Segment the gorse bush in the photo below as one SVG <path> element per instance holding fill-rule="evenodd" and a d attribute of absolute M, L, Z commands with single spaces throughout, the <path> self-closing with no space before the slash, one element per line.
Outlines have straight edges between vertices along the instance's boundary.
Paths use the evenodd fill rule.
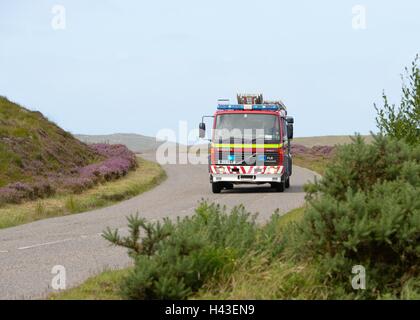
<path fill-rule="evenodd" d="M 307 198 L 310 204 L 302 222 L 295 228 L 291 244 L 294 248 L 294 254 L 302 258 L 314 258 L 319 263 L 325 277 L 334 283 L 340 283 L 347 292 L 354 292 L 350 282 L 352 265 L 364 265 L 367 273 L 367 289 L 362 294 L 368 297 L 376 297 L 380 294 L 389 293 L 398 295 L 407 280 L 419 277 L 420 247 L 420 147 L 411 147 L 405 142 L 377 136 L 372 144 L 365 144 L 359 136 L 352 144 L 339 147 L 336 157 L 327 168 L 323 180 L 305 186 L 308 192 Z"/>
<path fill-rule="evenodd" d="M 338 199 L 345 199 L 348 190 L 354 191 L 369 191 L 377 183 L 385 181 L 391 181 L 399 179 L 411 180 L 411 177 L 415 180 L 419 173 L 420 147 L 412 147 L 404 142 L 392 140 L 383 136 L 379 135 L 374 137 L 373 143 L 367 145 L 361 136 L 353 137 L 353 143 L 338 147 L 336 156 L 329 165 L 321 181 L 314 184 L 308 184 L 304 190 L 308 192 L 309 198 L 315 192 L 328 194 Z M 419 181 L 412 180 L 413 184 Z"/>
<path fill-rule="evenodd" d="M 178 218 L 176 222 L 166 219 L 161 222 L 149 223 L 137 216 L 128 217 L 130 234 L 125 237 L 120 236 L 117 230 L 107 229 L 104 234 L 105 238 L 114 244 L 128 248 L 130 256 L 134 259 L 135 268 L 125 280 L 122 285 L 122 292 L 125 297 L 132 299 L 183 299 L 195 292 L 208 280 L 232 271 L 236 260 L 254 248 L 257 250 L 258 229 L 255 223 L 255 217 L 246 212 L 242 206 L 236 207 L 229 213 L 219 205 L 203 203 L 196 209 L 196 213 L 193 217 Z"/>
<path fill-rule="evenodd" d="M 377 112 L 377 116 L 376 120 L 378 127 L 382 133 L 397 139 L 403 139 L 411 145 L 420 144 L 420 78 L 419 55 L 416 55 L 415 59 L 412 63 L 411 67 L 405 69 L 405 76 L 403 76 L 402 98 L 399 107 L 389 103 L 387 96 L 383 92 L 383 97 L 384 103 L 383 107 L 374 106 Z"/>

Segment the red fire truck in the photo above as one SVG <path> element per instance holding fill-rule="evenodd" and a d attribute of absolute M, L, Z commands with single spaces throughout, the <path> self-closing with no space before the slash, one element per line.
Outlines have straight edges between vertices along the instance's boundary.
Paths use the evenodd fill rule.
<path fill-rule="evenodd" d="M 213 193 L 219 193 L 224 189 L 231 189 L 238 184 L 269 184 L 277 191 L 282 192 L 290 186 L 290 177 L 292 173 L 292 158 L 290 152 L 290 144 L 293 137 L 293 117 L 287 116 L 286 106 L 280 101 L 264 101 L 262 94 L 238 94 L 237 99 L 237 104 L 231 104 L 227 99 L 219 100 L 217 110 L 213 116 L 203 116 L 202 121 L 199 126 L 200 138 L 206 138 L 206 126 L 203 118 L 210 117 L 214 118 L 212 135 L 209 146 L 209 174 Z"/>

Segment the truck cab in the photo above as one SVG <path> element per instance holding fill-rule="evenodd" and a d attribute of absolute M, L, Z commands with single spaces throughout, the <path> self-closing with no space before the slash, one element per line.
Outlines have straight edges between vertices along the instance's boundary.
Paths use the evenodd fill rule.
<path fill-rule="evenodd" d="M 239 184 L 270 184 L 275 190 L 282 192 L 290 186 L 290 177 L 292 173 L 292 157 L 290 153 L 290 144 L 293 137 L 293 118 L 287 115 L 287 109 L 281 101 L 264 101 L 262 95 L 252 95 L 246 94 L 237 96 L 238 104 L 230 104 L 228 100 L 220 100 L 213 118 L 213 128 L 211 142 L 209 146 L 209 175 L 213 193 L 219 193 L 225 189 L 230 189 Z M 205 137 L 205 124 L 203 119 L 200 125 L 200 137 Z"/>

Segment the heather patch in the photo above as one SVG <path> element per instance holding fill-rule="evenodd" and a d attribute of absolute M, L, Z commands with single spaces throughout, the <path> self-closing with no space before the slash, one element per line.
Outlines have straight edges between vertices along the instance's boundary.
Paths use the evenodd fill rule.
<path fill-rule="evenodd" d="M 320 157 L 331 158 L 335 153 L 336 147 L 332 146 L 325 146 L 317 145 L 310 148 L 299 144 L 292 144 L 291 148 L 293 156 L 294 155 L 305 156 Z"/>
<path fill-rule="evenodd" d="M 291 150 L 292 155 L 293 159 L 293 163 L 299 166 L 308 168 L 321 174 L 325 173 L 324 172 L 325 168 L 335 155 L 337 147 L 333 146 L 325 146 L 317 145 L 310 148 L 299 144 L 292 143 Z"/>
<path fill-rule="evenodd" d="M 0 229 L 15 226 L 37 220 L 88 211 L 111 205 L 115 203 L 135 196 L 149 189 L 163 181 L 166 175 L 164 171 L 157 163 L 137 157 L 137 169 L 129 171 L 127 175 L 116 180 L 101 182 L 82 192 L 74 192 L 68 191 L 64 192 L 58 191 L 55 194 L 43 199 L 39 198 L 35 200 L 26 200 L 19 204 L 8 203 L 0 206 Z M 71 183 L 74 188 L 80 187 L 74 182 L 83 181 L 81 178 L 75 178 Z M 67 178 L 66 181 L 68 184 L 71 178 Z M 14 193 L 19 191 L 13 188 Z"/>
<path fill-rule="evenodd" d="M 25 200 L 34 200 L 38 198 L 44 198 L 52 195 L 55 193 L 80 193 L 87 189 L 91 188 L 97 184 L 118 179 L 126 175 L 129 171 L 134 169 L 137 165 L 135 154 L 122 145 L 94 144 L 89 146 L 91 152 L 95 154 L 99 158 L 104 160 L 95 163 L 83 166 L 70 168 L 67 173 L 59 172 L 50 172 L 44 176 L 34 177 L 34 182 L 15 182 L 7 185 L 0 189 L 0 204 L 13 203 L 19 203 Z"/>

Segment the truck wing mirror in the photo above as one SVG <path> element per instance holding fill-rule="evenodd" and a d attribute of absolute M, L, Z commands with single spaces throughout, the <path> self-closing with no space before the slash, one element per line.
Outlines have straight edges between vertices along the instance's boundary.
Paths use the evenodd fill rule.
<path fill-rule="evenodd" d="M 290 116 L 288 116 L 286 117 L 287 127 L 287 135 L 288 139 L 293 139 L 293 130 L 294 118 Z"/>
<path fill-rule="evenodd" d="M 287 126 L 287 133 L 288 139 L 293 139 L 293 125 L 292 123 L 288 123 Z"/>
<path fill-rule="evenodd" d="M 204 122 L 201 122 L 199 125 L 199 137 L 201 138 L 205 138 L 206 132 L 206 126 Z"/>

